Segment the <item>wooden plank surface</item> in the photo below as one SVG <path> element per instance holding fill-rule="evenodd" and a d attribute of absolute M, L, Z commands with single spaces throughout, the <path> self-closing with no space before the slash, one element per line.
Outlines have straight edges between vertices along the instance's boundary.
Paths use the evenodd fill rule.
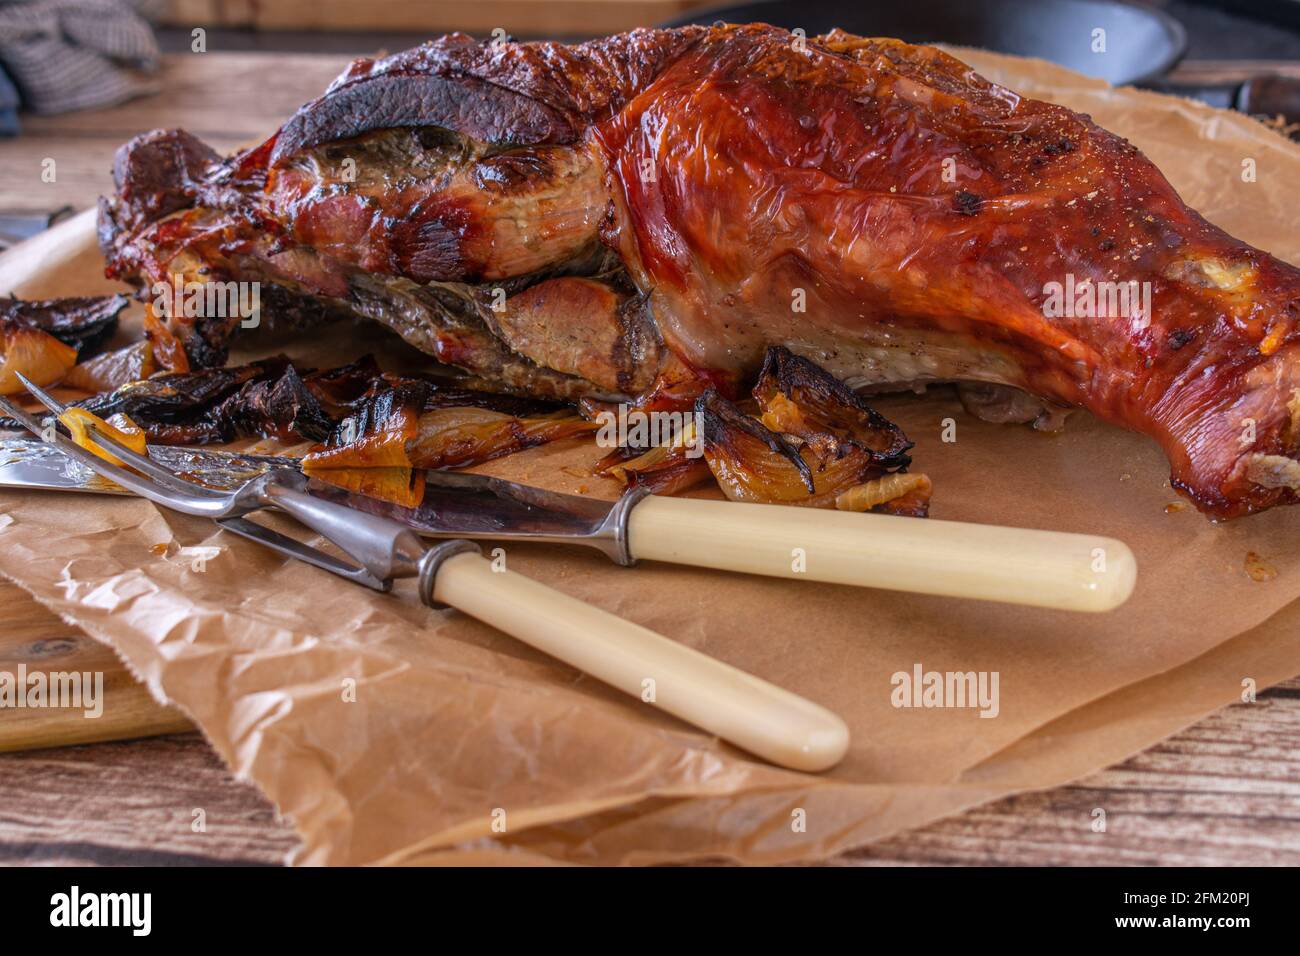
<path fill-rule="evenodd" d="M 30 598 L 14 584 L 0 580 L 0 671 L 18 676 L 20 666 L 29 674 L 78 673 L 91 675 L 90 684 L 94 686 L 96 674 L 102 677 L 102 693 L 97 690 L 92 708 L 24 708 L 5 710 L 0 721 L 0 751 L 119 739 L 187 730 L 192 726 L 180 712 L 157 704 L 145 688 L 126 671 L 112 650 L 64 622 Z M 98 709 L 99 716 L 86 716 Z"/>
<path fill-rule="evenodd" d="M 1300 682 L 1300 678 L 1262 693 L 1254 704 L 1231 706 L 1136 757 L 1069 787 L 1009 798 L 832 860 L 833 865 L 931 864 L 938 865 L 1300 865 Z M 253 787 L 235 782 L 197 733 L 0 756 L 0 864 L 280 864 L 297 844 L 294 834 Z M 1096 807 L 1107 812 L 1106 833 L 1091 829 Z M 204 831 L 195 830 L 196 810 L 203 810 Z"/>

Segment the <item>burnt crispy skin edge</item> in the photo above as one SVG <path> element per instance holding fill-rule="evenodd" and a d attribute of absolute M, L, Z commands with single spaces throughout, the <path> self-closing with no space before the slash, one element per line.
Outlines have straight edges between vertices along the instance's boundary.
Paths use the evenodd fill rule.
<path fill-rule="evenodd" d="M 589 123 L 614 111 L 647 86 L 666 67 L 709 34 L 706 27 L 688 26 L 670 29 L 638 29 L 573 45 L 547 41 L 501 44 L 494 41 L 476 41 L 462 33 L 452 33 L 377 61 L 368 59 L 355 60 L 320 97 L 300 109 L 278 135 L 271 162 L 275 164 L 310 146 L 352 137 L 385 126 L 441 126 L 495 145 L 574 144 Z"/>
<path fill-rule="evenodd" d="M 392 74 L 362 78 L 336 89 L 302 108 L 280 131 L 270 160 L 277 164 L 308 148 L 355 137 L 371 131 L 399 127 L 442 127 L 490 144 L 568 145 L 578 138 L 573 125 L 556 111 L 520 93 L 470 78 Z"/>

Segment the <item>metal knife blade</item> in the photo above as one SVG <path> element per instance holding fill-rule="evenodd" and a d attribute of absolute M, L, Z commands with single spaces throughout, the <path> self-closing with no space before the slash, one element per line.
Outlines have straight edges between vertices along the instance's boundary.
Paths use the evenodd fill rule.
<path fill-rule="evenodd" d="M 479 539 L 511 539 L 587 545 L 600 549 L 619 563 L 628 563 L 623 533 L 622 513 L 639 500 L 640 495 L 627 495 L 613 502 L 553 492 L 489 476 L 459 472 L 428 471 L 424 498 L 416 509 L 352 494 L 314 480 L 308 486 L 312 495 L 347 504 L 359 510 L 391 518 L 427 536 Z"/>
<path fill-rule="evenodd" d="M 558 493 L 483 475 L 427 471 L 425 496 L 417 508 L 408 508 L 356 494 L 313 479 L 307 489 L 315 496 L 398 521 L 425 536 L 543 541 L 594 546 L 622 564 L 630 561 L 621 534 L 620 514 L 636 500 L 628 497 L 612 502 Z M 0 439 L 0 487 L 124 494 L 130 493 L 82 466 L 44 442 L 26 439 Z M 299 467 L 297 459 L 168 446 L 149 445 L 150 456 L 178 474 L 217 489 L 233 488 L 275 466 Z"/>

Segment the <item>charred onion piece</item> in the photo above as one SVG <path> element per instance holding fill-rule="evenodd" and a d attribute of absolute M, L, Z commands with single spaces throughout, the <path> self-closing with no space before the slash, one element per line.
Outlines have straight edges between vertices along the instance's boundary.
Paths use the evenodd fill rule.
<path fill-rule="evenodd" d="M 551 411 L 519 417 L 498 408 L 535 408 L 535 402 L 441 386 L 409 378 L 361 403 L 355 412 L 340 423 L 326 446 L 312 451 L 303 460 L 304 473 L 342 488 L 410 507 L 421 499 L 423 470 L 469 466 L 544 443 L 593 431 L 599 426 L 569 411 Z"/>
<path fill-rule="evenodd" d="M 734 500 L 826 507 L 857 511 L 880 510 L 918 516 L 927 514 L 931 482 L 924 476 L 901 473 L 911 461 L 906 451 L 913 446 L 899 428 L 869 407 L 861 398 L 815 364 L 780 347 L 769 348 L 753 394 L 761 419 L 752 418 L 715 391 L 706 392 L 695 405 L 703 431 L 705 460 L 727 496 Z"/>
<path fill-rule="evenodd" d="M 858 395 L 813 362 L 794 354 L 784 347 L 777 346 L 767 349 L 763 367 L 753 393 L 762 413 L 762 421 L 769 429 L 793 436 L 818 447 L 823 453 L 834 454 L 842 444 L 851 443 L 869 450 L 878 466 L 885 469 L 905 467 L 911 462 L 906 452 L 913 445 L 897 426 L 868 406 Z"/>
<path fill-rule="evenodd" d="M 117 328 L 119 314 L 128 304 L 127 296 L 76 297 L 47 300 L 21 300 L 16 298 L 0 299 L 0 321 L 9 321 L 25 327 L 38 329 L 75 348 L 82 360 L 92 355 L 105 344 Z"/>
<path fill-rule="evenodd" d="M 354 362 L 331 369 L 317 371 L 305 376 L 305 384 L 322 406 L 337 412 L 354 409 L 367 398 L 373 396 L 377 383 L 382 383 L 382 371 L 372 355 L 368 354 Z"/>
<path fill-rule="evenodd" d="M 191 367 L 188 355 L 182 342 L 155 312 L 150 304 L 145 306 L 144 331 L 158 365 L 169 372 L 179 374 L 189 372 Z"/>
<path fill-rule="evenodd" d="M 727 498 L 739 501 L 818 506 L 827 506 L 842 491 L 862 481 L 873 466 L 870 454 L 861 449 L 839 458 L 823 459 L 812 445 L 796 447 L 789 439 L 768 429 L 759 421 L 743 414 L 736 405 L 710 389 L 695 403 L 703 433 L 704 457 Z"/>
<path fill-rule="evenodd" d="M 211 416 L 226 441 L 238 437 L 273 437 L 285 440 L 304 439 L 323 442 L 333 431 L 334 423 L 291 364 L 278 379 L 247 382 L 234 394 L 221 401 L 211 412 Z"/>
<path fill-rule="evenodd" d="M 696 441 L 694 422 L 690 422 L 679 433 L 672 444 L 653 446 L 639 453 L 626 447 L 618 448 L 600 461 L 594 469 L 595 474 L 616 478 L 629 487 L 642 487 L 655 494 L 671 495 L 699 484 L 710 476 L 708 462 L 701 456 L 688 454 Z"/>
<path fill-rule="evenodd" d="M 146 431 L 151 442 L 162 444 L 205 444 L 226 440 L 230 437 L 211 415 L 213 409 L 248 383 L 268 379 L 278 379 L 288 367 L 288 361 L 282 356 L 243 366 L 158 375 L 126 385 L 110 393 L 73 403 L 103 418 L 119 412 L 126 414 Z"/>
<path fill-rule="evenodd" d="M 98 355 L 77 365 L 66 375 L 61 384 L 93 393 L 110 392 L 125 385 L 148 378 L 158 370 L 150 344 L 145 340 L 131 345 Z"/>
<path fill-rule="evenodd" d="M 302 467 L 304 474 L 353 492 L 409 507 L 418 505 L 423 496 L 424 480 L 422 472 L 414 468 L 406 445 L 416 437 L 427 388 L 418 383 L 408 383 L 389 390 L 367 402 L 357 413 L 341 422 L 325 447 L 314 450 L 303 458 Z"/>
<path fill-rule="evenodd" d="M 75 404 L 102 416 L 121 410 L 145 427 L 152 422 L 182 422 L 213 406 L 248 382 L 280 376 L 288 365 L 288 360 L 281 355 L 273 358 L 240 366 L 156 375 L 149 379 L 129 384 L 107 395 L 96 396 Z"/>

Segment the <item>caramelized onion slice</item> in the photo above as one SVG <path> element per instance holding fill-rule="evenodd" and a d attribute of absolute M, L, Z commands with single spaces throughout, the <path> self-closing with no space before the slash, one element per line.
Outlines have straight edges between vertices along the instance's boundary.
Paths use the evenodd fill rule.
<path fill-rule="evenodd" d="M 924 474 L 891 473 L 848 489 L 835 498 L 835 507 L 839 510 L 857 512 L 879 510 L 895 514 L 922 517 L 928 515 L 928 505 L 932 487 L 930 479 Z"/>
<path fill-rule="evenodd" d="M 477 406 L 427 408 L 430 397 L 427 383 L 409 380 L 371 399 L 338 426 L 328 444 L 312 451 L 303 460 L 303 473 L 346 489 L 408 506 L 420 503 L 424 470 L 467 466 L 563 438 L 590 432 L 600 426 L 568 411 L 521 417 Z"/>
<path fill-rule="evenodd" d="M 92 428 L 139 454 L 147 454 L 145 432 L 128 417 L 120 413 L 113 415 L 106 421 L 81 408 L 70 407 L 58 416 L 58 421 L 65 426 L 74 442 L 99 457 L 115 465 L 126 466 L 122 460 L 89 439 L 88 430 Z"/>
<path fill-rule="evenodd" d="M 148 378 L 158 369 L 150 344 L 145 340 L 125 347 L 101 354 L 75 366 L 64 378 L 62 384 L 94 393 L 109 392 L 128 384 Z"/>
<path fill-rule="evenodd" d="M 389 467 L 313 468 L 309 471 L 305 461 L 303 471 L 311 477 L 351 492 L 412 509 L 420 504 L 424 496 L 425 478 L 423 471 L 415 470 L 409 467 Z"/>
<path fill-rule="evenodd" d="M 638 455 L 625 449 L 618 449 L 603 459 L 595 469 L 595 474 L 617 478 L 629 487 L 642 487 L 656 494 L 671 495 L 699 484 L 710 476 L 709 465 L 702 455 L 690 453 L 697 441 L 695 421 L 690 421 L 675 437 L 671 444 L 654 446 Z"/>
<path fill-rule="evenodd" d="M 17 376 L 20 372 L 39 386 L 46 386 L 60 381 L 76 363 L 77 350 L 42 330 L 6 320 L 0 320 L 0 346 L 3 350 L 3 362 L 0 366 L 0 396 L 20 393 L 25 390 Z"/>
<path fill-rule="evenodd" d="M 11 321 L 21 326 L 38 329 L 75 348 L 80 356 L 89 357 L 105 344 L 117 328 L 119 314 L 130 302 L 125 295 L 118 294 L 109 296 L 75 297 L 46 300 L 24 300 L 12 297 L 0 300 L 0 321 Z"/>
<path fill-rule="evenodd" d="M 145 305 L 144 330 L 157 364 L 167 372 L 179 374 L 189 372 L 191 367 L 188 356 L 182 342 L 168 326 L 155 312 L 151 303 Z"/>
<path fill-rule="evenodd" d="M 423 499 L 424 475 L 415 469 L 407 452 L 407 443 L 417 436 L 423 393 L 419 388 L 402 387 L 390 390 L 369 403 L 357 414 L 343 421 L 336 430 L 328 445 L 314 450 L 303 458 L 302 469 L 304 474 L 350 491 L 407 507 L 414 507 Z"/>
<path fill-rule="evenodd" d="M 415 467 L 430 469 L 464 467 L 557 440 L 595 431 L 600 426 L 570 412 L 558 412 L 522 418 L 479 407 L 447 407 L 434 409 L 420 414 L 416 434 L 407 444 L 407 453 Z"/>
<path fill-rule="evenodd" d="M 248 383 L 281 378 L 289 367 L 287 359 L 281 356 L 237 367 L 205 369 L 192 372 L 156 374 L 148 378 L 130 382 L 113 391 L 74 403 L 102 417 L 120 412 L 129 416 L 145 430 L 151 442 L 162 444 L 200 444 L 228 440 L 235 435 L 224 430 L 213 414 L 213 410 Z"/>
<path fill-rule="evenodd" d="M 711 389 L 697 401 L 696 409 L 704 434 L 704 457 L 727 498 L 739 501 L 822 507 L 830 507 L 841 492 L 879 473 L 871 451 L 849 442 L 831 455 L 812 443 L 797 445 L 790 439 L 769 429 L 762 423 L 745 415 L 732 403 Z"/>

